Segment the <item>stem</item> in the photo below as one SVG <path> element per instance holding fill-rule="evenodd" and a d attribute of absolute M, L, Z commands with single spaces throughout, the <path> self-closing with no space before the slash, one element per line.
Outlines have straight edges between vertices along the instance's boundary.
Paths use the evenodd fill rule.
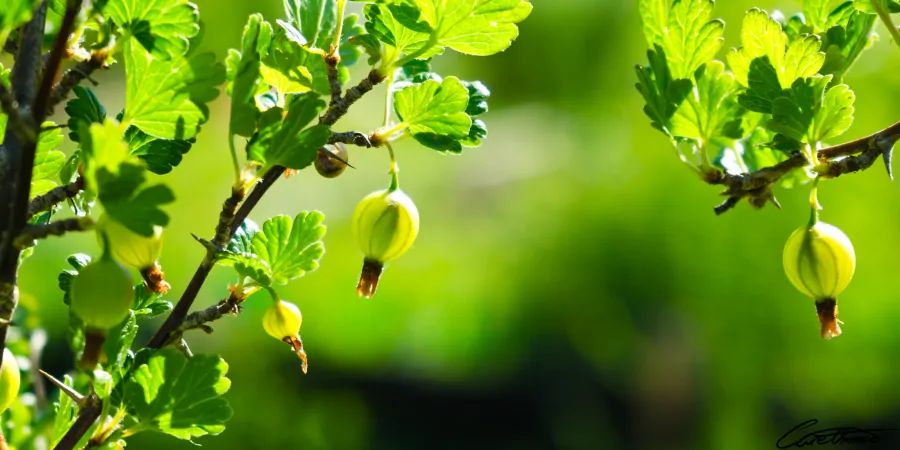
<path fill-rule="evenodd" d="M 388 190 L 393 191 L 399 189 L 399 166 L 396 160 L 395 154 L 392 147 L 390 143 L 384 143 L 388 149 L 390 159 L 389 168 L 389 172 L 391 176 L 391 183 Z"/>
<path fill-rule="evenodd" d="M 895 43 L 900 47 L 900 31 L 894 23 L 889 11 L 884 6 L 880 0 L 871 0 L 873 7 L 880 18 L 887 28 Z"/>
<path fill-rule="evenodd" d="M 334 55 L 339 54 L 340 44 L 341 43 L 343 26 L 346 2 L 346 0 L 337 0 L 337 26 L 333 43 L 329 52 Z"/>
<path fill-rule="evenodd" d="M 814 167 L 820 178 L 835 178 L 842 175 L 857 172 L 868 168 L 880 157 L 884 160 L 889 176 L 893 175 L 890 167 L 892 146 L 900 139 L 900 121 L 871 135 L 852 141 L 819 150 L 816 159 L 820 162 Z M 743 198 L 747 197 L 753 206 L 761 207 L 768 201 L 776 202 L 771 192 L 772 186 L 788 173 L 808 166 L 807 158 L 802 152 L 798 152 L 778 164 L 748 173 L 734 175 L 715 171 L 705 175 L 704 180 L 708 183 L 727 187 L 723 194 L 728 197 L 723 203 L 715 208 L 716 214 L 721 214 L 733 208 Z"/>
<path fill-rule="evenodd" d="M 809 220 L 808 225 L 811 229 L 819 220 L 820 212 L 822 208 L 818 200 L 818 188 L 819 178 L 815 178 L 813 186 L 810 192 L 809 202 L 811 211 Z"/>
<path fill-rule="evenodd" d="M 238 159 L 237 152 L 234 142 L 234 135 L 229 134 L 228 142 L 232 161 L 233 168 L 234 172 L 235 182 L 237 184 L 241 183 L 241 173 L 240 164 Z"/>

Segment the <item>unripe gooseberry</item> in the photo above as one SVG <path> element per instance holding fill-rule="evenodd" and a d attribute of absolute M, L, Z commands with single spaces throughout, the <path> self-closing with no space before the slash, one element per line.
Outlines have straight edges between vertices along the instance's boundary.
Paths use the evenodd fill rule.
<path fill-rule="evenodd" d="M 299 335 L 299 331 L 302 323 L 302 315 L 299 309 L 295 304 L 282 300 L 277 300 L 272 306 L 268 308 L 263 317 L 263 326 L 266 332 L 271 336 L 290 345 L 295 353 L 301 361 L 301 369 L 304 374 L 308 372 L 308 358 Z"/>
<path fill-rule="evenodd" d="M 400 189 L 389 189 L 373 192 L 361 200 L 356 207 L 351 222 L 352 232 L 365 257 L 357 291 L 359 295 L 369 298 L 374 294 L 385 263 L 395 260 L 408 251 L 415 241 L 419 228 L 419 214 L 413 201 Z"/>
<path fill-rule="evenodd" d="M 302 315 L 299 309 L 295 304 L 283 300 L 279 300 L 265 311 L 263 318 L 263 326 L 266 332 L 275 339 L 282 341 L 286 338 L 296 336 L 299 332 L 302 322 Z"/>
<path fill-rule="evenodd" d="M 20 386 L 20 376 L 19 367 L 16 358 L 8 348 L 4 348 L 2 360 L 2 366 L 0 366 L 0 413 L 4 412 L 17 399 Z"/>
<path fill-rule="evenodd" d="M 89 368 L 95 366 L 98 361 L 106 330 L 115 326 L 126 318 L 133 303 L 132 277 L 128 270 L 105 253 L 103 257 L 84 267 L 72 281 L 70 289 L 70 308 L 85 324 L 85 347 L 81 362 L 82 367 Z"/>
<path fill-rule="evenodd" d="M 841 335 L 840 322 L 838 318 L 837 297 L 849 284 L 855 271 L 856 261 L 854 249 L 850 240 L 841 230 L 834 226 L 820 221 L 815 221 L 814 225 L 802 227 L 794 231 L 788 239 L 784 247 L 783 262 L 785 273 L 793 285 L 800 291 L 815 300 L 818 315 L 820 320 L 822 337 L 828 339 Z"/>
<path fill-rule="evenodd" d="M 336 143 L 318 149 L 314 164 L 317 171 L 321 176 L 328 178 L 334 178 L 342 174 L 348 166 L 349 158 L 349 154 L 344 144 Z"/>
<path fill-rule="evenodd" d="M 145 269 L 155 265 L 161 253 L 162 247 L 162 236 L 163 228 L 159 226 L 154 226 L 152 236 L 143 236 L 133 231 L 121 223 L 105 214 L 103 214 L 97 222 L 97 232 L 98 240 L 103 247 L 105 243 L 101 235 L 105 234 L 109 243 L 109 250 L 114 259 L 126 265 L 139 270 Z"/>

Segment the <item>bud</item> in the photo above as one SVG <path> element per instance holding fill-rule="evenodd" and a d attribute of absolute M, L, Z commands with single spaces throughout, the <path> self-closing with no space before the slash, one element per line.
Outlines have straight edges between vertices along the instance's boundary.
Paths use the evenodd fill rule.
<path fill-rule="evenodd" d="M 20 373 L 18 364 L 16 358 L 8 348 L 4 348 L 2 359 L 2 367 L 0 367 L 0 414 L 7 410 L 17 398 L 20 387 Z"/>
<path fill-rule="evenodd" d="M 362 272 L 357 288 L 359 295 L 370 298 L 375 292 L 384 264 L 400 257 L 413 245 L 419 231 L 419 214 L 413 201 L 400 189 L 375 191 L 360 201 L 354 212 L 351 225 L 353 234 L 365 257 Z"/>
<path fill-rule="evenodd" d="M 349 159 L 349 154 L 344 145 L 340 143 L 326 146 L 318 149 L 314 164 L 317 171 L 321 176 L 328 178 L 334 178 L 342 174 L 348 165 Z"/>
<path fill-rule="evenodd" d="M 852 242 L 838 227 L 816 220 L 813 225 L 797 229 L 788 239 L 784 248 L 783 259 L 785 273 L 793 285 L 800 291 L 815 300 L 821 326 L 822 337 L 826 339 L 839 336 L 841 332 L 836 298 L 849 285 L 855 270 L 856 260 Z"/>
<path fill-rule="evenodd" d="M 282 300 L 278 300 L 264 313 L 263 320 L 263 326 L 265 331 L 271 336 L 290 345 L 295 353 L 301 361 L 301 368 L 304 374 L 308 372 L 308 362 L 307 355 L 303 347 L 302 341 L 299 336 L 299 332 L 302 322 L 302 315 L 299 309 L 295 304 Z"/>
<path fill-rule="evenodd" d="M 70 289 L 70 309 L 86 324 L 85 337 L 86 342 L 81 364 L 84 368 L 91 368 L 97 364 L 105 337 L 106 330 L 119 324 L 126 318 L 133 303 L 132 277 L 126 268 L 111 258 L 107 253 L 100 259 L 84 267 L 72 281 Z"/>

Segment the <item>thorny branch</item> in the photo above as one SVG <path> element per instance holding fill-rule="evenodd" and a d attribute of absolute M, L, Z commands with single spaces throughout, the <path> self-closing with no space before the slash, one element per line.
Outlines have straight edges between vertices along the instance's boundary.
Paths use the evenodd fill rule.
<path fill-rule="evenodd" d="M 815 172 L 822 178 L 833 178 L 867 169 L 881 156 L 883 160 L 889 176 L 893 178 L 891 167 L 892 148 L 900 138 L 900 121 L 869 136 L 849 142 L 819 150 L 817 154 L 819 163 L 814 167 Z M 772 192 L 772 188 L 776 182 L 789 173 L 807 166 L 806 158 L 800 153 L 794 153 L 787 159 L 775 165 L 744 174 L 729 174 L 718 171 L 707 173 L 704 178 L 709 184 L 726 186 L 726 190 L 722 194 L 728 198 L 714 209 L 717 214 L 722 214 L 737 205 L 741 199 L 747 198 L 753 207 L 759 208 L 770 202 L 778 205 Z"/>
<path fill-rule="evenodd" d="M 84 231 L 93 228 L 95 222 L 89 217 L 83 216 L 81 217 L 69 218 L 38 225 L 29 225 L 24 228 L 14 241 L 14 245 L 20 249 L 23 249 L 34 245 L 36 240 L 45 238 L 51 236 L 60 236 L 71 231 Z"/>
<path fill-rule="evenodd" d="M 57 187 L 39 196 L 34 197 L 29 204 L 28 212 L 28 216 L 33 216 L 38 213 L 52 209 L 55 205 L 68 199 L 76 197 L 84 188 L 84 177 L 78 176 L 74 181 Z"/>

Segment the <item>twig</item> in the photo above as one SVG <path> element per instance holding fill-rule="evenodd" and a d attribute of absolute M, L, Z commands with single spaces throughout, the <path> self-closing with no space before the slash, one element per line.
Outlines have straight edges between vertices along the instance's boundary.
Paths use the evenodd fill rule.
<path fill-rule="evenodd" d="M 329 81 L 331 100 L 332 105 L 341 101 L 342 91 L 341 83 L 339 79 L 338 66 L 340 62 L 340 57 L 336 52 L 334 53 L 330 53 L 324 56 L 327 70 L 327 76 Z"/>
<path fill-rule="evenodd" d="M 31 200 L 27 213 L 29 217 L 33 216 L 38 213 L 52 209 L 56 204 L 76 196 L 84 189 L 84 181 L 83 177 L 79 176 L 73 182 L 59 186 L 42 195 L 36 197 Z"/>
<path fill-rule="evenodd" d="M 50 236 L 60 236 L 71 231 L 84 231 L 93 228 L 94 224 L 93 220 L 87 216 L 70 218 L 50 222 L 46 224 L 26 226 L 14 241 L 14 245 L 20 249 L 24 249 L 33 245 L 37 239 L 43 239 Z"/>
<path fill-rule="evenodd" d="M 102 409 L 102 402 L 96 394 L 92 392 L 81 402 L 79 413 L 75 421 L 59 442 L 54 448 L 54 450 L 73 450 L 81 439 L 90 429 L 93 424 L 100 416 Z"/>
<path fill-rule="evenodd" d="M 372 70 L 359 84 L 348 90 L 343 98 L 338 101 L 331 103 L 326 111 L 320 118 L 319 123 L 326 125 L 332 125 L 341 117 L 345 115 L 350 106 L 365 94 L 370 91 L 377 85 L 383 81 L 385 77 L 376 70 Z"/>
<path fill-rule="evenodd" d="M 68 69 L 61 77 L 59 81 L 53 88 L 49 98 L 49 108 L 52 110 L 54 106 L 60 103 L 67 97 L 71 90 L 83 80 L 91 80 L 90 76 L 96 70 L 107 67 L 106 60 L 109 55 L 105 51 L 96 51 L 91 54 L 91 58 L 85 61 L 80 62 L 76 65 Z"/>
<path fill-rule="evenodd" d="M 339 143 L 350 144 L 368 148 L 373 147 L 368 135 L 359 132 L 351 131 L 349 132 L 339 132 L 333 133 L 329 139 L 328 143 L 331 144 Z"/>
<path fill-rule="evenodd" d="M 33 111 L 33 115 L 37 123 L 41 123 L 50 109 L 49 101 L 55 80 L 63 58 L 67 51 L 68 39 L 73 30 L 75 21 L 82 5 L 82 0 L 67 0 L 66 9 L 59 29 L 48 59 L 44 67 L 41 83 L 36 96 Z"/>
<path fill-rule="evenodd" d="M 814 169 L 820 176 L 826 178 L 835 178 L 842 175 L 857 172 L 868 168 L 881 156 L 885 162 L 888 173 L 892 178 L 891 161 L 891 151 L 894 145 L 900 138 L 900 121 L 871 135 L 853 141 L 819 150 L 817 154 L 820 163 Z M 772 186 L 784 176 L 792 171 L 805 167 L 808 163 L 802 153 L 794 153 L 791 157 L 775 165 L 744 174 L 728 174 L 717 171 L 706 174 L 705 180 L 710 184 L 727 186 L 723 194 L 728 197 L 725 202 L 715 208 L 716 214 L 721 214 L 733 208 L 743 198 L 747 197 L 752 205 L 759 208 L 771 201 L 777 204 L 771 192 Z"/>
<path fill-rule="evenodd" d="M 221 318 L 227 315 L 237 315 L 241 310 L 240 305 L 245 299 L 234 290 L 229 296 L 216 304 L 201 310 L 193 312 L 187 316 L 183 322 L 173 334 L 170 342 L 180 338 L 182 334 L 186 331 L 194 329 L 200 329 L 207 333 L 212 333 L 213 329 L 208 324 Z"/>

